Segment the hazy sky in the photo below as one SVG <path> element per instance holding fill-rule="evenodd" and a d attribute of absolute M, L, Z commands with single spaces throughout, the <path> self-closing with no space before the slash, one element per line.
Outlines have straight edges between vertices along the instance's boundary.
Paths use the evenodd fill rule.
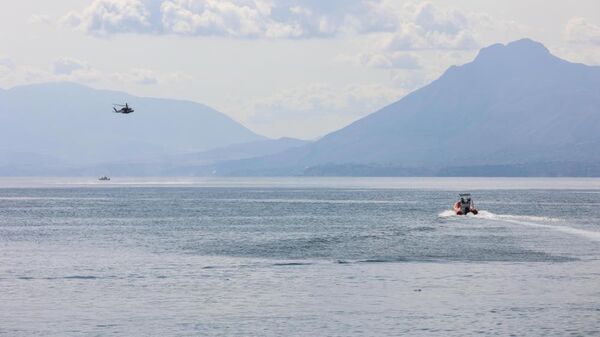
<path fill-rule="evenodd" d="M 553 53 L 568 60 L 590 64 L 600 64 L 600 0 L 551 1 L 543 0 L 456 0 L 452 1 L 322 0 L 295 1 L 241 0 L 21 0 L 4 2 L 0 11 L 0 87 L 7 88 L 22 84 L 64 80 L 78 82 L 97 88 L 123 90 L 136 95 L 190 99 L 214 107 L 262 134 L 273 137 L 286 136 L 314 138 L 339 128 L 388 104 L 437 77 L 449 66 L 470 61 L 481 47 L 498 42 L 504 43 L 526 36 L 544 43 Z"/>

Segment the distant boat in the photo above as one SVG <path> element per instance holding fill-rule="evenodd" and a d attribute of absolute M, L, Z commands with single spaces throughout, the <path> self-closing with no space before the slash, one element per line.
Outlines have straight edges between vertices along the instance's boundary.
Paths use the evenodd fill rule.
<path fill-rule="evenodd" d="M 110 181 L 110 178 L 106 176 L 103 176 L 101 177 L 97 180 L 104 181 Z"/>
<path fill-rule="evenodd" d="M 468 193 L 461 193 L 463 194 L 459 194 L 459 200 L 455 203 L 453 208 L 457 215 L 466 215 L 469 213 L 476 215 L 478 214 L 478 210 L 476 209 L 473 201 L 470 194 Z"/>

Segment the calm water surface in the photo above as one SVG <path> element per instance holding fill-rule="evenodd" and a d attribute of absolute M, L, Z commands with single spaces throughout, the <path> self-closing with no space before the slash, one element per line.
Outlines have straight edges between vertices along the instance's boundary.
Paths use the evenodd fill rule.
<path fill-rule="evenodd" d="M 200 335 L 279 336 L 375 336 L 398 335 L 449 336 L 473 335 L 558 336 L 600 336 L 600 179 L 360 179 L 356 178 L 198 179 L 114 179 L 106 185 L 86 178 L 0 178 L 0 336 L 196 336 Z M 481 212 L 479 216 L 457 217 L 448 211 L 458 192 L 471 191 Z"/>

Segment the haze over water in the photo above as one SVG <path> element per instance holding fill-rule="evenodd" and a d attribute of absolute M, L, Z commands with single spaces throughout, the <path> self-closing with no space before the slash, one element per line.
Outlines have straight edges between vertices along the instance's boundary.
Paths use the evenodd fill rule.
<path fill-rule="evenodd" d="M 394 335 L 458 336 L 471 334 L 532 336 L 599 335 L 600 300 L 600 179 L 474 179 L 424 178 L 123 179 L 115 178 L 106 185 L 92 178 L 1 178 L 0 183 L 0 335 L 13 336 L 121 335 L 132 336 L 260 335 L 265 336 L 339 336 Z M 448 212 L 458 192 L 471 192 L 481 213 L 477 216 L 459 217 Z"/>

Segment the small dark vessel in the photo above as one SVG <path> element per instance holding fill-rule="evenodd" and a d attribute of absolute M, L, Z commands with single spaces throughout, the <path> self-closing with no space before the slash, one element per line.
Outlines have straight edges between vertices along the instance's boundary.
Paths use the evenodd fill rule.
<path fill-rule="evenodd" d="M 469 193 L 462 193 L 464 194 L 459 194 L 459 200 L 455 203 L 453 208 L 457 215 L 466 215 L 469 213 L 471 213 L 475 215 L 478 214 L 478 210 L 475 208 L 474 203 Z"/>
<path fill-rule="evenodd" d="M 104 181 L 110 181 L 110 178 L 106 176 L 103 176 L 101 177 L 97 180 Z"/>

